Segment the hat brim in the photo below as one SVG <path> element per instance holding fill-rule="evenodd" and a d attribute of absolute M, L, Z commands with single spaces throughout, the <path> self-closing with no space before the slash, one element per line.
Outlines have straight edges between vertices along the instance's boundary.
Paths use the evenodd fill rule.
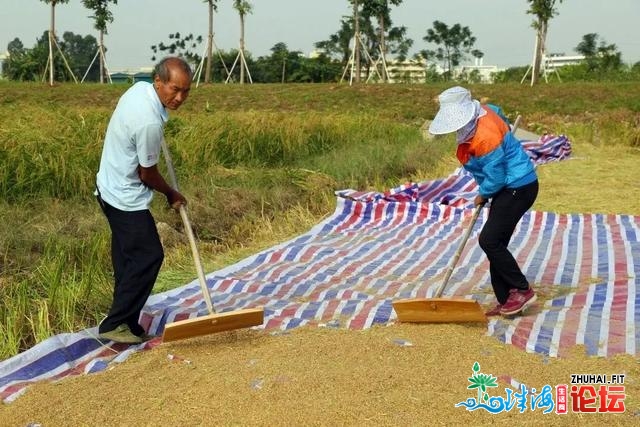
<path fill-rule="evenodd" d="M 431 123 L 429 127 L 429 132 L 434 135 L 437 135 L 450 133 L 462 128 L 474 118 L 476 111 L 478 101 L 474 100 L 463 104 L 452 104 L 442 105 Z"/>

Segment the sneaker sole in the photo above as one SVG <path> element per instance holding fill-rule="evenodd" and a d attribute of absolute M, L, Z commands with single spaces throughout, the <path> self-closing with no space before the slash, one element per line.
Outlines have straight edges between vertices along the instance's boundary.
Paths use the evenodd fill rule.
<path fill-rule="evenodd" d="M 537 297 L 534 293 L 534 296 L 526 302 L 523 305 L 523 306 L 516 310 L 510 311 L 511 312 L 501 311 L 501 315 L 509 316 L 517 314 L 522 312 L 537 300 Z"/>
<path fill-rule="evenodd" d="M 140 344 L 143 342 L 139 337 L 137 341 L 133 339 L 128 340 L 118 339 L 119 338 L 114 339 L 114 338 L 107 335 L 107 336 L 101 334 L 97 337 L 101 340 L 108 341 L 112 341 L 117 343 L 126 344 L 131 344 L 131 345 L 136 344 Z"/>

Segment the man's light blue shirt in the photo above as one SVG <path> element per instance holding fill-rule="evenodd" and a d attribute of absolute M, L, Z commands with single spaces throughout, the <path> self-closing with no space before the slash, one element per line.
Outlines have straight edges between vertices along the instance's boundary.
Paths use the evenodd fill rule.
<path fill-rule="evenodd" d="M 100 166 L 97 176 L 97 185 L 103 200 L 115 208 L 126 211 L 134 211 L 148 209 L 153 197 L 153 191 L 140 180 L 138 166 L 151 167 L 159 161 L 164 125 L 168 119 L 168 115 L 152 85 L 146 82 L 138 82 L 126 91 L 119 100 L 108 125 L 104 143 Z"/>

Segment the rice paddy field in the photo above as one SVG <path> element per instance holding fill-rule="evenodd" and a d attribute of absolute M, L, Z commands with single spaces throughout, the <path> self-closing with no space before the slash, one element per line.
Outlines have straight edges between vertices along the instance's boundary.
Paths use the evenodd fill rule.
<path fill-rule="evenodd" d="M 551 360 L 501 344 L 475 325 L 392 325 L 359 331 L 325 328 L 301 328 L 282 335 L 256 331 L 239 331 L 178 343 L 160 344 L 98 374 L 39 384 L 11 404 L 0 405 L 0 424 L 9 426 L 44 425 L 456 425 L 460 423 L 538 425 L 636 425 L 640 414 L 640 364 L 630 355 L 606 359 L 586 356 L 580 347 L 571 357 Z M 290 85 L 214 85 L 195 88 L 184 106 L 172 115 L 165 131 L 199 243 L 205 271 L 213 271 L 307 231 L 335 209 L 334 191 L 347 188 L 382 191 L 407 181 L 419 181 L 446 176 L 457 167 L 452 139 L 425 140 L 421 126 L 437 112 L 436 96 L 446 85 Z M 18 84 L 0 82 L 0 359 L 5 359 L 54 334 L 95 326 L 109 307 L 112 290 L 108 227 L 92 195 L 104 134 L 112 109 L 127 86 Z M 522 127 L 532 132 L 566 134 L 573 144 L 572 159 L 539 167 L 541 190 L 533 209 L 561 213 L 611 213 L 640 215 L 640 181 L 636 175 L 640 158 L 640 86 L 634 83 L 549 83 L 531 87 L 523 85 L 469 85 L 474 97 L 486 97 L 503 108 L 510 118 L 523 117 Z M 453 406 L 469 397 L 466 384 L 478 359 L 483 373 L 505 374 L 534 387 L 567 383 L 570 373 L 627 373 L 625 414 L 556 414 L 516 411 L 495 415 Z M 159 196 L 152 209 L 163 235 L 166 257 L 154 292 L 159 292 L 186 284 L 195 278 L 191 252 L 183 237 L 180 219 Z"/>

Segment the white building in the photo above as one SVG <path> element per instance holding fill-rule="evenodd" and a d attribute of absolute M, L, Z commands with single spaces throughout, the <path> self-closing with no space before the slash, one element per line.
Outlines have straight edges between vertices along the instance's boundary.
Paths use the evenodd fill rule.
<path fill-rule="evenodd" d="M 504 70 L 495 65 L 483 65 L 483 58 L 475 58 L 475 61 L 473 65 L 460 65 L 454 69 L 453 74 L 456 79 L 463 77 L 469 79 L 476 75 L 480 83 L 492 83 L 495 74 L 498 72 Z"/>
<path fill-rule="evenodd" d="M 396 83 L 425 83 L 426 77 L 427 63 L 423 60 L 408 60 L 402 61 L 394 60 L 386 61 L 387 67 L 387 71 L 391 82 Z"/>
<path fill-rule="evenodd" d="M 586 57 L 582 55 L 575 55 L 569 56 L 562 53 L 552 53 L 548 55 L 544 55 L 542 60 L 545 72 L 549 72 L 554 71 L 561 67 L 568 65 L 576 65 L 582 62 Z"/>
<path fill-rule="evenodd" d="M 6 52 L 4 53 L 0 53 L 0 79 L 4 78 L 3 77 L 2 73 L 2 69 L 4 65 L 4 61 L 8 58 L 9 54 Z"/>

